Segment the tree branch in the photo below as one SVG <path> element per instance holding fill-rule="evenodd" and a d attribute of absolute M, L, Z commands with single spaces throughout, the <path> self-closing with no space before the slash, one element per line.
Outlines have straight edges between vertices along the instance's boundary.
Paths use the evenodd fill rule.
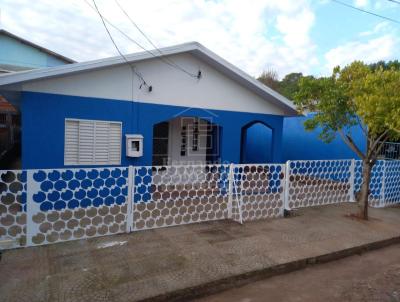
<path fill-rule="evenodd" d="M 374 150 L 379 142 L 384 138 L 389 131 L 389 129 L 388 129 L 384 131 L 373 143 L 371 147 L 371 151 L 375 151 Z"/>
<path fill-rule="evenodd" d="M 358 155 L 361 159 L 365 159 L 365 156 L 361 151 L 356 145 L 352 139 L 349 135 L 345 135 L 342 130 L 343 129 L 339 129 L 338 131 L 343 141 Z"/>

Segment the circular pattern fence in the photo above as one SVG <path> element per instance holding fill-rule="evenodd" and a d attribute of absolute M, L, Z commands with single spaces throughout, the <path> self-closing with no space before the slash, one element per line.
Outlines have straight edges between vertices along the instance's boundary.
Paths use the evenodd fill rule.
<path fill-rule="evenodd" d="M 126 231 L 128 184 L 128 168 L 94 168 L 88 169 L 42 170 L 30 171 L 28 181 L 33 184 L 30 186 L 31 192 L 30 219 L 31 223 L 29 230 L 32 245 L 36 245 L 118 233 Z"/>
<path fill-rule="evenodd" d="M 229 165 L 198 165 L 194 166 L 188 165 L 183 166 L 147 167 L 136 167 L 134 178 L 134 207 L 133 218 L 134 230 L 147 229 L 221 219 L 227 218 L 228 191 L 228 181 Z"/>
<path fill-rule="evenodd" d="M 8 171 L 0 171 L 0 240 L 5 240 L 10 239 L 14 240 L 13 247 L 25 245 L 26 239 L 26 171 L 14 171 L 10 170 Z"/>
<path fill-rule="evenodd" d="M 292 161 L 288 162 L 289 167 L 288 196 L 288 204 L 289 208 L 296 208 L 319 205 L 347 202 L 351 201 L 353 194 L 351 180 L 351 166 L 352 160 L 311 160 L 309 161 Z"/>

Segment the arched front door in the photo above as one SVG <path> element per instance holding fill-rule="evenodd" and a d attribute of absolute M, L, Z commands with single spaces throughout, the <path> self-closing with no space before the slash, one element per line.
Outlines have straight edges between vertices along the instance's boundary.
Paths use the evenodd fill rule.
<path fill-rule="evenodd" d="M 265 124 L 261 122 L 254 122 L 247 125 L 242 128 L 241 151 L 241 163 L 264 163 L 273 162 L 272 142 L 273 144 L 273 131 L 270 127 Z"/>

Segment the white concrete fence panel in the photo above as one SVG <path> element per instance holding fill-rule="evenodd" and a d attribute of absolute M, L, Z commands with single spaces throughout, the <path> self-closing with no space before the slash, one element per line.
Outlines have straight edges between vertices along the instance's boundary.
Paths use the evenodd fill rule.
<path fill-rule="evenodd" d="M 0 249 L 39 245 L 156 228 L 209 221 L 227 219 L 242 223 L 259 219 L 283 217 L 284 211 L 297 208 L 355 201 L 362 184 L 362 162 L 355 160 L 309 160 L 307 161 L 290 161 L 285 164 L 255 164 L 154 166 L 105 167 L 65 169 L 19 170 L 0 171 Z M 370 184 L 369 202 L 374 208 L 400 204 L 400 160 L 380 160 L 374 167 Z"/>

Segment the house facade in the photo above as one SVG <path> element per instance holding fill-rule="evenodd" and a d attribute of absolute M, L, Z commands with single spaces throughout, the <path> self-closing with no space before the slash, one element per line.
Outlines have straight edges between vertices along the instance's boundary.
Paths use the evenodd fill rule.
<path fill-rule="evenodd" d="M 162 55 L 145 52 L 126 56 L 127 61 L 119 57 L 11 74 L 0 77 L 0 92 L 7 91 L 15 103 L 19 104 L 22 115 L 22 168 L 55 168 L 75 166 L 161 165 L 187 163 L 226 162 L 246 162 L 247 132 L 255 125 L 263 125 L 269 129 L 269 157 L 271 162 L 282 162 L 282 133 L 284 116 L 296 116 L 296 110 L 290 101 L 257 81 L 198 43 L 194 42 L 161 49 Z"/>

